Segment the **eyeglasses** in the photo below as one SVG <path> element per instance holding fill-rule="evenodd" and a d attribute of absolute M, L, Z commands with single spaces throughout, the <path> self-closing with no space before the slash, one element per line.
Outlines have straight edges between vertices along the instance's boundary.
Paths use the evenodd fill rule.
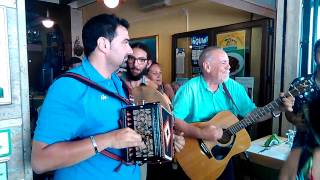
<path fill-rule="evenodd" d="M 138 64 L 142 64 L 144 63 L 149 59 L 141 57 L 137 58 L 131 55 L 128 55 L 128 62 L 130 63 L 134 63 L 135 60 Z"/>

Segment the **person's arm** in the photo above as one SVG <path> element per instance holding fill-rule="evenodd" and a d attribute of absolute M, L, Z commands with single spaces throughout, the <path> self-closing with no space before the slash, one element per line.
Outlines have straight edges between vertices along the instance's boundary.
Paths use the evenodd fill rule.
<path fill-rule="evenodd" d="M 169 84 L 164 84 L 164 91 L 167 96 L 168 96 L 171 101 L 173 100 L 175 94 L 173 89 L 171 85 Z"/>
<path fill-rule="evenodd" d="M 314 149 L 313 156 L 313 166 L 311 170 L 313 178 L 316 179 L 320 179 L 320 147 L 318 147 Z"/>
<path fill-rule="evenodd" d="M 285 112 L 285 115 L 288 121 L 294 125 L 299 129 L 303 130 L 307 128 L 304 122 L 303 113 L 304 112 L 297 112 L 299 113 L 291 112 Z"/>
<path fill-rule="evenodd" d="M 292 150 L 289 155 L 286 161 L 283 165 L 280 172 L 279 176 L 279 180 L 295 180 L 296 178 L 298 167 L 299 160 L 302 149 L 301 148 L 297 148 L 297 149 Z"/>
<path fill-rule="evenodd" d="M 184 136 L 189 137 L 201 139 L 204 139 L 212 141 L 216 141 L 222 137 L 223 132 L 221 128 L 211 125 L 203 127 L 204 128 L 197 127 L 187 123 L 184 121 L 180 119 L 175 119 L 175 128 L 179 131 L 180 131 L 184 133 Z"/>
<path fill-rule="evenodd" d="M 32 149 L 31 162 L 33 170 L 37 173 L 42 173 L 53 170 L 73 165 L 89 158 L 95 154 L 95 150 L 90 138 L 80 140 L 67 142 L 61 142 L 53 144 L 47 144 L 37 141 L 33 141 Z M 99 152 L 108 147 L 113 148 L 119 149 L 129 147 L 139 146 L 143 146 L 142 137 L 128 127 L 124 129 L 116 130 L 111 132 L 94 136 L 97 146 Z"/>

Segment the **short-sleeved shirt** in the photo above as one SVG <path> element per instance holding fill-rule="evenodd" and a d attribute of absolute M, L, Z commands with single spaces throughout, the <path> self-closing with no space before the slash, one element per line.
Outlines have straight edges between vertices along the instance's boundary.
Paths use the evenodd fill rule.
<path fill-rule="evenodd" d="M 3 88 L 0 87 L 0 98 L 4 97 L 3 96 Z"/>
<path fill-rule="evenodd" d="M 228 80 L 224 82 L 227 88 L 237 107 L 233 104 L 231 100 L 227 95 L 224 90 L 222 84 L 219 85 L 218 89 L 214 92 L 209 88 L 203 76 L 201 75 L 193 78 L 180 87 L 175 96 L 173 103 L 173 111 L 176 118 L 184 120 L 189 123 L 198 122 L 202 122 L 210 120 L 214 116 L 218 113 L 224 111 L 231 111 L 234 115 L 244 117 L 249 113 L 257 107 L 255 105 L 248 96 L 243 86 L 232 79 L 228 79 Z"/>
<path fill-rule="evenodd" d="M 40 113 L 35 132 L 34 140 L 44 143 L 49 144 L 72 141 L 87 138 L 92 135 L 110 132 L 119 128 L 120 109 L 126 106 L 124 103 L 113 97 L 104 94 L 72 78 L 64 77 L 55 81 L 50 88 L 46 97 Z M 64 168 L 59 169 L 55 171 L 55 179 L 93 179 L 97 180 L 102 179 L 140 179 L 140 168 L 133 166 L 122 165 L 119 172 L 113 170 L 121 163 L 101 154 L 97 154 L 87 159 L 82 161 L 74 165 Z M 97 83 L 105 88 L 122 96 L 126 96 L 122 87 L 122 83 L 116 74 L 113 73 L 110 79 L 106 79 L 97 72 L 87 59 L 84 59 L 82 65 L 70 71 L 88 78 Z M 121 150 L 113 149 L 108 149 L 120 156 L 124 154 Z"/>

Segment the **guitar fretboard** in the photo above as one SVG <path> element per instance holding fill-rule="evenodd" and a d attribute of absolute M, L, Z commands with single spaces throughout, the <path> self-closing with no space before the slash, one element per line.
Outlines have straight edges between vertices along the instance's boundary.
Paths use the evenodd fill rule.
<path fill-rule="evenodd" d="M 279 108 L 282 103 L 282 97 L 280 97 L 275 100 L 266 105 L 266 106 L 259 108 L 256 109 L 252 112 L 245 118 L 226 129 L 226 135 L 224 132 L 224 136 L 231 136 L 235 134 L 241 130 L 254 123 L 261 121 L 263 121 L 262 118 L 263 117 Z M 291 96 L 294 97 L 298 95 L 302 92 L 306 90 L 307 87 L 311 85 L 311 82 L 308 80 L 301 82 L 298 86 L 292 86 L 292 90 L 288 91 L 284 96 L 287 97 Z"/>
<path fill-rule="evenodd" d="M 259 121 L 261 118 L 270 113 L 274 111 L 279 108 L 282 103 L 281 98 L 277 98 L 277 99 L 271 102 L 265 106 L 260 108 L 259 108 L 256 109 L 252 112 L 245 118 L 229 127 L 227 130 L 233 135 L 240 131 L 240 130 L 245 128 L 250 125 L 254 124 L 254 123 Z"/>

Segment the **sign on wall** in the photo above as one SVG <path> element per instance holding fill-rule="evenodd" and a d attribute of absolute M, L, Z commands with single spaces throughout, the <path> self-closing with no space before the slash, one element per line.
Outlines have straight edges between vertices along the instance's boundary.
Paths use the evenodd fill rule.
<path fill-rule="evenodd" d="M 9 158 L 11 154 L 11 141 L 10 130 L 8 129 L 3 129 L 5 130 L 0 130 L 0 162 L 2 162 L 4 158 L 5 159 Z"/>
<path fill-rule="evenodd" d="M 217 46 L 224 49 L 227 53 L 229 57 L 229 62 L 231 67 L 230 71 L 230 75 L 233 76 L 244 76 L 245 56 L 245 30 L 239 30 L 241 31 L 236 31 L 221 33 L 217 34 Z"/>
<path fill-rule="evenodd" d="M 5 104 L 10 104 L 11 102 L 11 97 L 10 78 L 10 69 L 9 62 L 8 43 L 7 25 L 6 16 L 6 10 L 5 8 L 0 6 L 0 52 L 1 56 L 0 61 L 0 105 Z"/>

